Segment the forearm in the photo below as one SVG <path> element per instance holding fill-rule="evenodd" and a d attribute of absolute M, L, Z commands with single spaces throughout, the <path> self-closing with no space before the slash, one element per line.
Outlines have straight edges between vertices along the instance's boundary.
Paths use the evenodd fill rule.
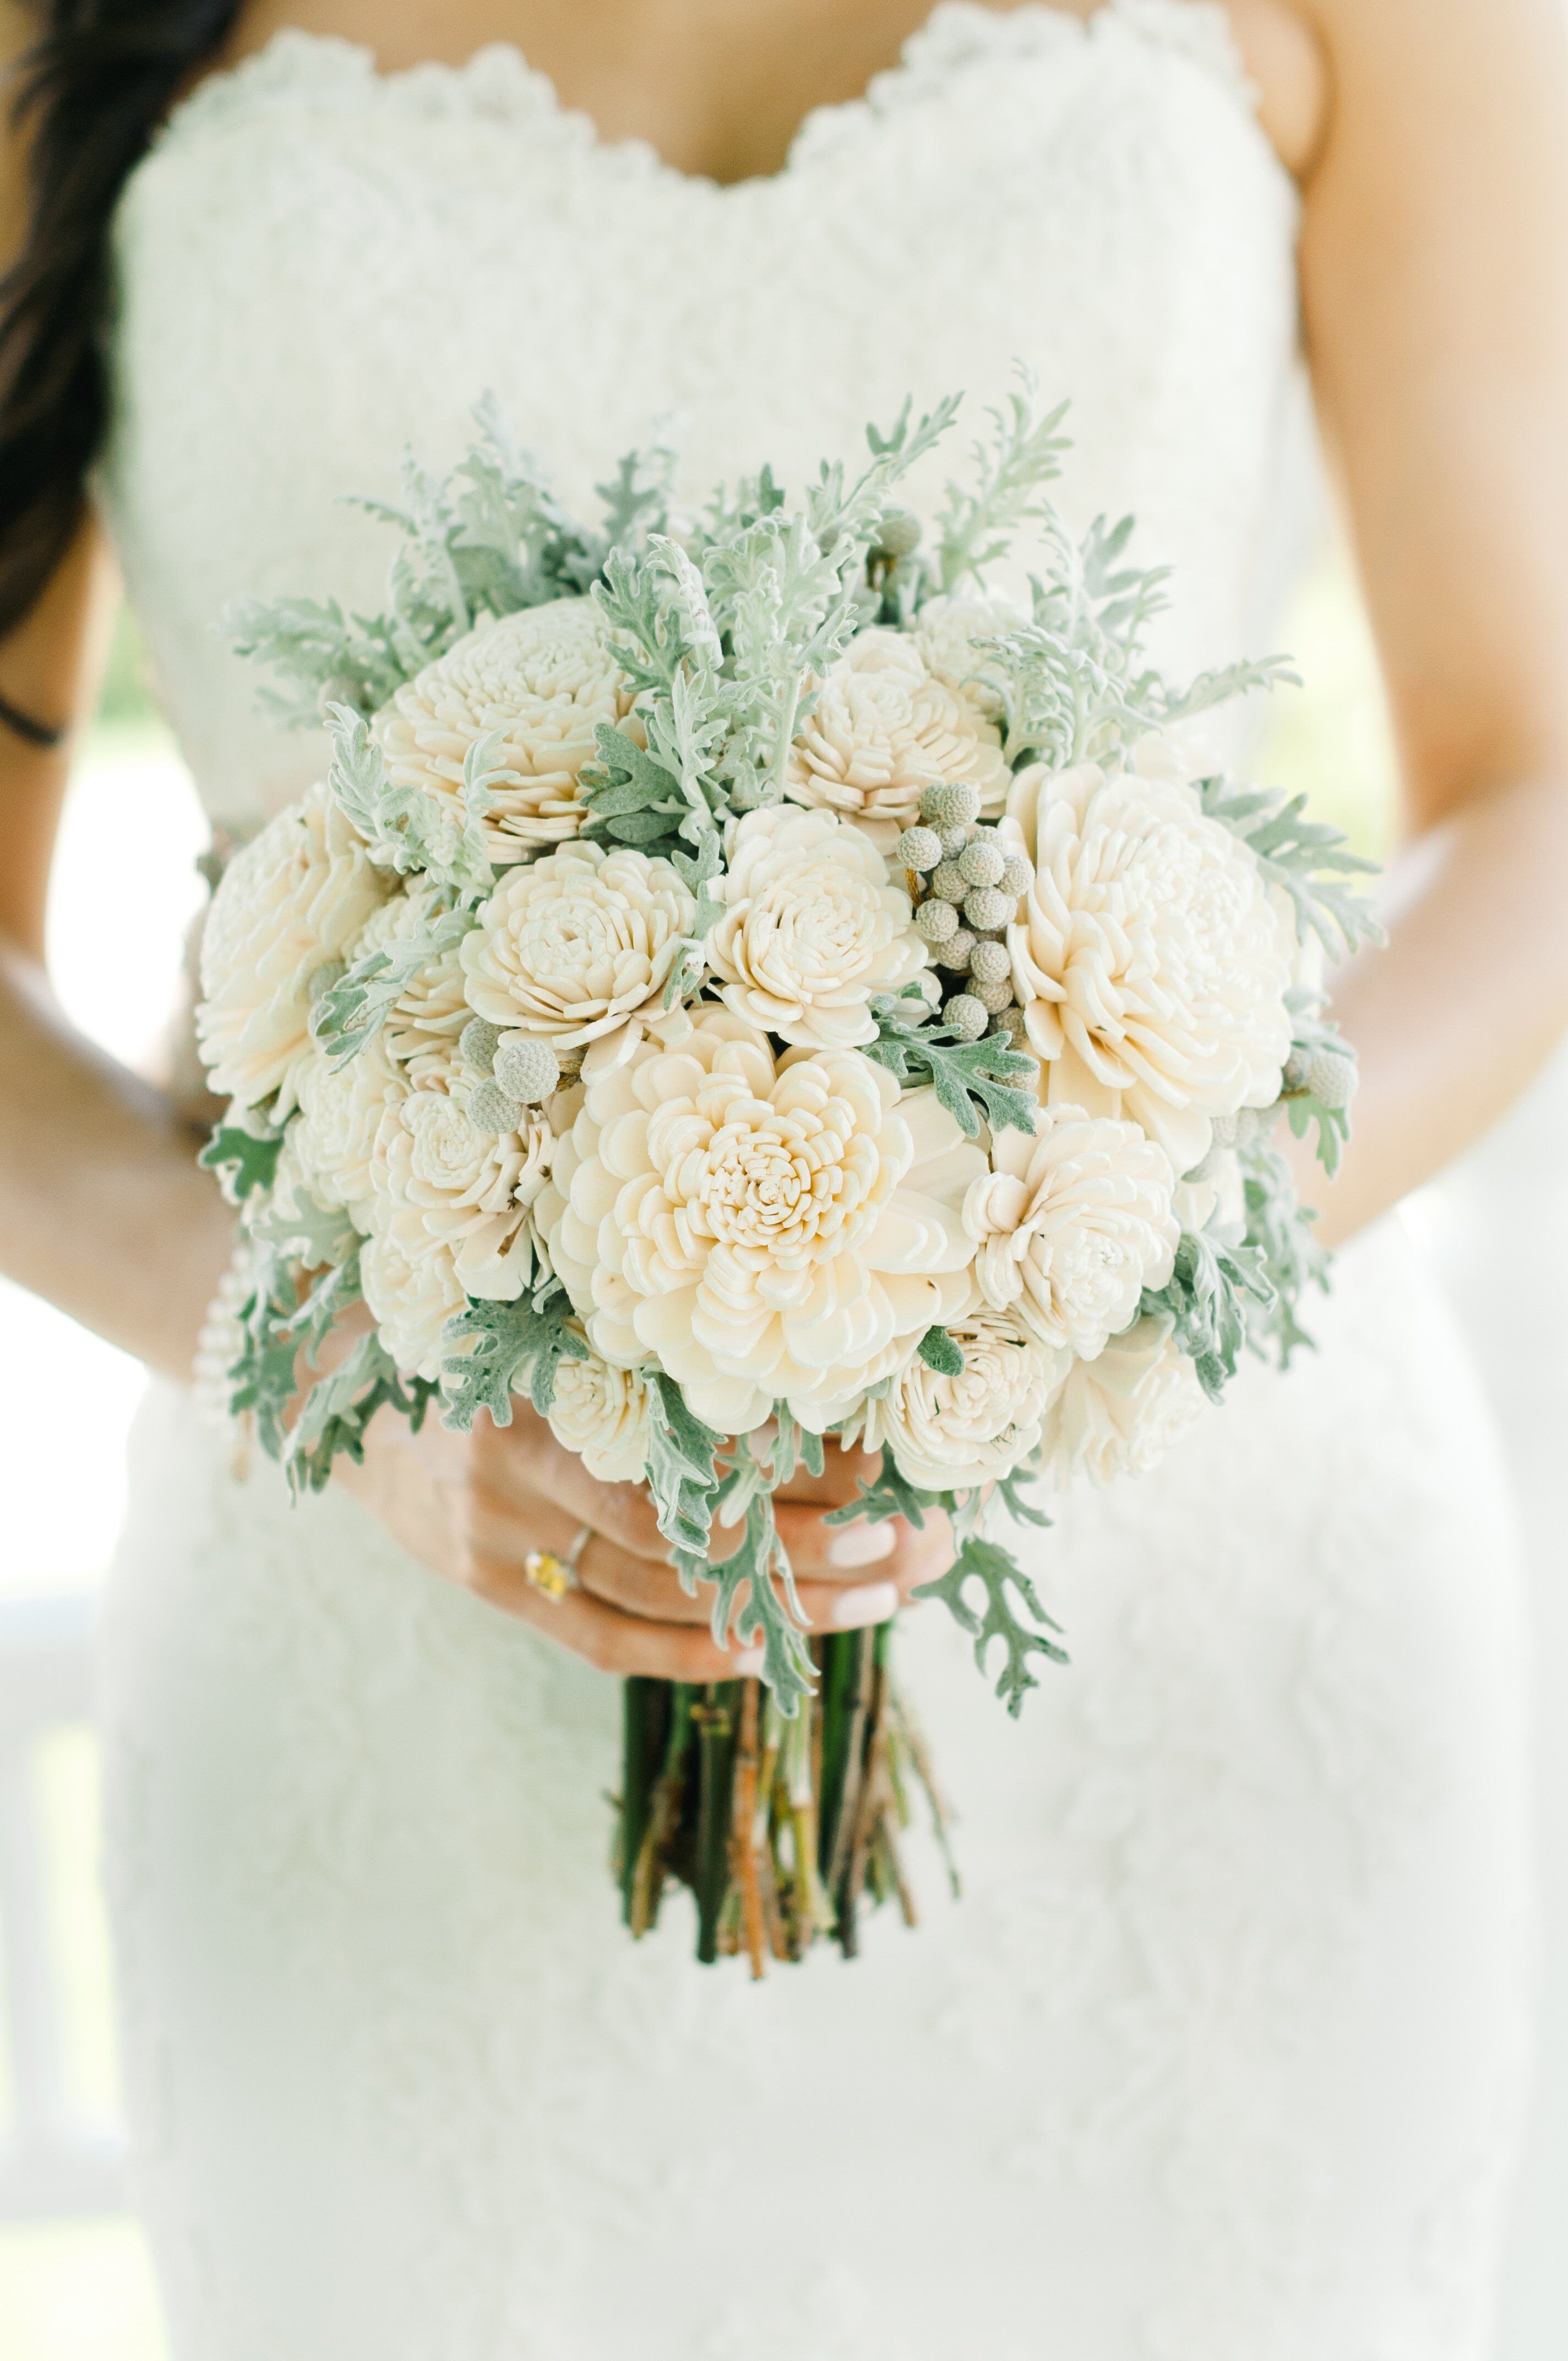
<path fill-rule="evenodd" d="M 203 1315 L 231 1252 L 235 1220 L 212 1178 L 196 1167 L 199 1138 L 162 1093 L 105 1056 L 67 1025 L 38 966 L 0 938 L 0 1267 L 8 1275 L 165 1375 L 187 1378 Z"/>
<path fill-rule="evenodd" d="M 1532 1081 L 1568 1027 L 1568 784 L 1529 782 L 1476 797 L 1404 854 L 1389 881 L 1388 947 L 1359 957 L 1334 983 L 1333 1013 L 1359 1055 L 1361 1083 L 1352 1114 L 1353 1137 L 1341 1173 L 1332 1185 L 1317 1169 L 1303 1178 L 1303 1194 L 1322 1211 L 1320 1233 L 1330 1245 L 1351 1235 L 1439 1171 L 1486 1131 Z"/>

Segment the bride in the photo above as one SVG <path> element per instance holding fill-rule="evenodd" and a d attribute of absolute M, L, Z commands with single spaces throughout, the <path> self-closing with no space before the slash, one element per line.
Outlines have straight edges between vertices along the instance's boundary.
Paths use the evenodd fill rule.
<path fill-rule="evenodd" d="M 20 89 L 0 353 L 1 1206 L 6 1269 L 152 1366 L 103 1641 L 111 1864 L 137 2181 L 181 2361 L 1482 2361 L 1525 2077 L 1530 1905 L 1519 1729 L 1523 1651 L 1504 1493 L 1469 1370 L 1385 1213 L 1510 1104 L 1568 1022 L 1568 60 L 1555 0 L 1141 0 L 923 7 L 920 0 L 60 0 L 4 12 Z M 1074 404 L 1073 501 L 1138 509 L 1143 549 L 1180 570 L 1161 654 L 1174 671 L 1266 645 L 1313 482 L 1299 346 L 1343 483 L 1399 728 L 1414 833 L 1388 951 L 1342 977 L 1337 1010 L 1363 1057 L 1354 1150 L 1323 1223 L 1345 1246 L 1313 1357 L 1236 1391 L 1180 1460 L 1133 1489 L 1065 1503 L 1036 1564 L 1076 1658 L 1014 1727 L 941 1618 L 910 1617 L 904 1656 L 960 1809 L 961 1904 L 921 1861 L 922 1930 L 877 1924 L 856 1967 L 820 1958 L 762 1986 L 696 1969 L 675 1916 L 635 1950 L 614 1922 L 601 1867 L 620 1673 L 732 1674 L 665 1566 L 645 1502 L 594 1485 L 527 1414 L 507 1433 L 377 1436 L 364 1469 L 301 1511 L 195 1418 L 185 1381 L 232 1240 L 180 1098 L 111 1065 L 65 1026 L 41 973 L 43 891 L 72 719 L 92 706 L 112 549 L 221 847 L 246 837 L 313 775 L 319 744 L 274 733 L 211 625 L 231 598 L 312 589 L 373 605 L 385 551 L 345 491 L 393 492 L 402 446 L 449 465 L 487 389 L 579 500 L 607 456 L 669 421 L 692 493 L 768 456 L 787 483 L 913 392 L 995 397 L 1017 355 Z M 820 1514 L 854 1479 L 847 1464 L 783 1512 L 814 1621 L 880 1621 L 931 1568 L 921 1535 L 832 1537 Z M 529 1587 L 522 1561 L 587 1532 L 577 1592 L 557 1606 Z"/>

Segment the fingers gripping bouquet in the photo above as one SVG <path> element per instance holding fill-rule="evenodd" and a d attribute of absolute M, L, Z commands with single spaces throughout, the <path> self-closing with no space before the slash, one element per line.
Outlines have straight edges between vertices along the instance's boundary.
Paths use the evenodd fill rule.
<path fill-rule="evenodd" d="M 950 1520 L 953 1564 L 934 1584 L 1014 1715 L 1058 1642 L 1027 1575 L 988 1530 L 992 1505 L 1042 1525 L 1024 1489 L 1145 1470 L 1223 1389 L 1247 1345 L 1288 1361 L 1323 1262 L 1271 1139 L 1281 1111 L 1336 1163 L 1355 1073 L 1313 976 L 1372 930 L 1340 840 L 1270 795 L 1194 772 L 1182 725 L 1280 670 L 1245 664 L 1175 690 L 1141 652 L 1162 578 L 1126 562 L 1131 521 L 1071 540 L 1045 495 L 1066 445 L 1026 386 L 992 424 L 928 540 L 896 496 L 901 478 L 952 426 L 957 401 L 877 434 L 858 478 L 833 466 L 792 506 L 766 469 L 685 524 L 669 514 L 667 455 L 622 461 L 597 532 L 570 519 L 487 408 L 476 448 L 444 484 L 411 470 L 387 613 L 368 620 L 302 601 L 245 613 L 238 641 L 290 682 L 271 701 L 332 734 L 328 777 L 238 852 L 217 888 L 203 953 L 202 1049 L 229 1111 L 206 1154 L 242 1208 L 246 1247 L 225 1306 L 225 1394 L 301 1489 L 319 1488 L 378 1410 L 507 1423 L 521 1391 L 599 1480 L 646 1482 L 684 1585 L 712 1587 L 713 1631 L 762 1648 L 762 1683 L 628 1683 L 619 1855 L 625 1916 L 643 1932 L 672 1877 L 696 1891 L 700 1949 L 796 1958 L 822 1933 L 853 1949 L 861 1897 L 909 1899 L 897 1839 L 928 1760 L 892 1681 L 888 1633 L 808 1634 L 773 1519 L 773 1491 L 836 1437 L 876 1455 L 881 1472 L 840 1518 Z M 327 1332 L 360 1296 L 375 1323 L 346 1360 L 298 1393 Z M 1042 554 L 1027 609 L 988 588 L 985 574 L 1025 532 Z"/>

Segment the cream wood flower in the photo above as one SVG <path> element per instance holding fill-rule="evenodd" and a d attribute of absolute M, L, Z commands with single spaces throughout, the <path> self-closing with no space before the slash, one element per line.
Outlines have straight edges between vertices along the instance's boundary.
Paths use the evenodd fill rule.
<path fill-rule="evenodd" d="M 1207 1405 L 1193 1363 L 1177 1347 L 1168 1313 L 1141 1318 L 1091 1361 L 1074 1360 L 1047 1416 L 1042 1439 L 1042 1466 L 1058 1489 L 1066 1491 L 1080 1476 L 1102 1486 L 1119 1476 L 1148 1473 Z"/>
<path fill-rule="evenodd" d="M 455 949 L 418 970 L 389 1010 L 380 1037 L 391 1057 L 407 1063 L 434 1055 L 439 1070 L 453 1061 L 457 1039 L 472 1013 L 466 1001 L 466 980 Z M 431 925 L 436 913 L 436 897 L 430 887 L 416 882 L 374 914 L 345 953 L 351 963 L 378 951 L 392 951 Z"/>
<path fill-rule="evenodd" d="M 584 1360 L 562 1360 L 557 1367 L 554 1397 L 547 1419 L 558 1442 L 581 1458 L 590 1476 L 604 1483 L 638 1482 L 645 1476 L 649 1444 L 649 1422 L 645 1385 L 639 1374 L 609 1364 L 590 1347 Z"/>
<path fill-rule="evenodd" d="M 317 785 L 268 825 L 229 864 L 217 888 L 203 932 L 199 965 L 203 997 L 196 1016 L 198 1038 L 213 1091 L 249 1109 L 277 1095 L 274 1112 L 280 1119 L 291 1113 L 297 1100 L 296 1078 L 313 1046 L 309 1031 L 311 979 L 319 970 L 339 959 L 389 890 L 361 840 L 323 786 Z"/>
<path fill-rule="evenodd" d="M 503 731 L 497 756 L 517 777 L 493 789 L 484 828 L 488 850 L 498 865 L 518 860 L 530 849 L 575 837 L 584 816 L 577 791 L 581 770 L 595 753 L 597 726 L 620 723 L 630 715 L 632 694 L 617 663 L 605 620 L 591 598 L 567 598 L 482 623 L 398 691 L 372 725 L 392 779 L 446 802 L 459 818 L 464 763 L 472 744 L 497 730 Z"/>
<path fill-rule="evenodd" d="M 1001 693 L 982 677 L 990 654 L 981 643 L 1028 623 L 1029 616 L 1017 603 L 1000 594 L 972 592 L 933 598 L 921 608 L 912 641 L 932 675 L 950 690 L 966 700 L 987 724 L 999 724 L 1003 710 Z"/>
<path fill-rule="evenodd" d="M 748 814 L 729 827 L 726 875 L 717 883 L 727 906 L 708 938 L 708 961 L 724 1001 L 738 1016 L 793 1045 L 829 1048 L 863 1046 L 878 1037 L 869 1001 L 872 994 L 895 992 L 926 966 L 927 948 L 912 928 L 909 895 L 890 883 L 883 857 L 864 835 L 829 812 L 775 806 Z"/>
<path fill-rule="evenodd" d="M 889 1445 L 900 1470 L 916 1487 L 938 1491 L 979 1488 L 1008 1475 L 1040 1444 L 1046 1418 L 1070 1367 L 1070 1355 L 1027 1334 L 1012 1315 L 981 1306 L 948 1325 L 948 1334 L 965 1356 L 962 1374 L 949 1378 L 932 1369 L 914 1353 L 886 1393 L 865 1402 L 853 1428 L 870 1452 Z"/>
<path fill-rule="evenodd" d="M 1047 1064 L 1046 1097 L 1136 1123 L 1166 1148 L 1178 1173 L 1188 1170 L 1208 1152 L 1212 1118 L 1274 1100 L 1291 1031 L 1285 1002 L 1294 943 L 1248 848 L 1202 811 L 1196 790 L 1179 779 L 1111 774 L 1087 764 L 1058 774 L 1036 765 L 1015 778 L 999 832 L 1006 848 L 1028 858 L 1036 878 L 1007 936 L 1015 989 L 1033 1048 Z"/>
<path fill-rule="evenodd" d="M 916 818 L 921 790 L 935 782 L 964 782 L 979 791 L 984 814 L 1002 811 L 1009 779 L 997 730 L 970 700 L 932 675 L 910 636 L 875 627 L 859 633 L 822 683 L 817 703 L 794 743 L 785 779 L 786 794 L 798 804 L 832 807 L 867 829 L 885 850 Z"/>
<path fill-rule="evenodd" d="M 572 1134 L 562 1140 L 537 1212 L 554 1265 L 602 1356 L 624 1367 L 657 1356 L 698 1417 L 723 1433 L 752 1432 L 784 1399 L 804 1422 L 818 1430 L 848 1412 L 868 1386 L 894 1372 L 927 1326 L 957 1317 L 972 1301 L 971 1245 L 961 1227 L 961 1199 L 984 1160 L 927 1090 L 901 1095 L 891 1076 L 857 1051 L 787 1051 L 776 1061 L 762 1035 L 724 1009 L 707 1007 L 681 1049 L 644 1046 L 622 1070 L 588 1082 Z"/>
<path fill-rule="evenodd" d="M 1007 1129 L 992 1139 L 990 1171 L 973 1183 L 964 1202 L 964 1224 L 977 1244 L 976 1280 L 988 1305 L 1009 1311 L 1043 1344 L 1091 1359 L 1135 1316 L 1144 1288 L 1159 1289 L 1169 1278 L 1180 1228 L 1172 1208 L 1175 1177 L 1166 1152 L 1132 1123 L 1089 1116 L 1080 1108 L 1056 1104 L 1038 1110 L 1035 1137 Z"/>
<path fill-rule="evenodd" d="M 519 1030 L 548 1040 L 559 1051 L 602 1043 L 588 1069 L 594 1072 L 632 1053 L 647 1026 L 661 1016 L 663 989 L 696 919 L 696 900 L 669 863 L 630 849 L 576 842 L 504 876 L 479 914 L 479 924 L 459 945 L 468 1004 L 472 1011 L 505 1030 Z"/>
<path fill-rule="evenodd" d="M 367 1305 L 377 1323 L 382 1343 L 402 1375 L 438 1380 L 444 1358 L 453 1354 L 443 1334 L 448 1322 L 466 1307 L 466 1295 L 450 1251 L 434 1248 L 415 1211 L 404 1208 L 394 1218 L 389 1211 L 371 1230 L 360 1253 L 361 1283 Z"/>
<path fill-rule="evenodd" d="M 514 1301 L 533 1276 L 535 1260 L 530 1209 L 539 1193 L 554 1155 L 554 1136 L 543 1111 L 527 1109 L 521 1131 L 499 1136 L 477 1130 L 466 1113 L 466 1082 L 460 1077 L 449 1086 L 433 1085 L 411 1092 L 385 1110 L 371 1154 L 370 1234 L 395 1236 L 408 1258 L 431 1251 L 448 1257 L 460 1287 L 469 1295 L 488 1300 Z"/>
<path fill-rule="evenodd" d="M 336 1069 L 320 1048 L 313 1047 L 297 1077 L 301 1111 L 288 1136 L 312 1194 L 326 1208 L 346 1208 L 361 1232 L 367 1226 L 373 1149 L 384 1113 L 408 1094 L 411 1082 L 388 1052 L 382 1035 L 374 1036 L 350 1061 Z"/>

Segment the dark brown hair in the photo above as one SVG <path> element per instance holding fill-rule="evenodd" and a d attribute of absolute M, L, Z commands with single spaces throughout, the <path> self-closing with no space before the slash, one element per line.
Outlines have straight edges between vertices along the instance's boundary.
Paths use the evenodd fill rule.
<path fill-rule="evenodd" d="M 39 35 L 20 63 L 13 118 L 29 145 L 29 200 L 25 236 L 14 266 L 0 283 L 0 637 L 28 613 L 69 546 L 82 516 L 85 478 L 105 431 L 109 401 L 101 335 L 108 294 L 110 227 L 120 192 L 185 81 L 220 49 L 244 0 L 34 0 Z"/>

